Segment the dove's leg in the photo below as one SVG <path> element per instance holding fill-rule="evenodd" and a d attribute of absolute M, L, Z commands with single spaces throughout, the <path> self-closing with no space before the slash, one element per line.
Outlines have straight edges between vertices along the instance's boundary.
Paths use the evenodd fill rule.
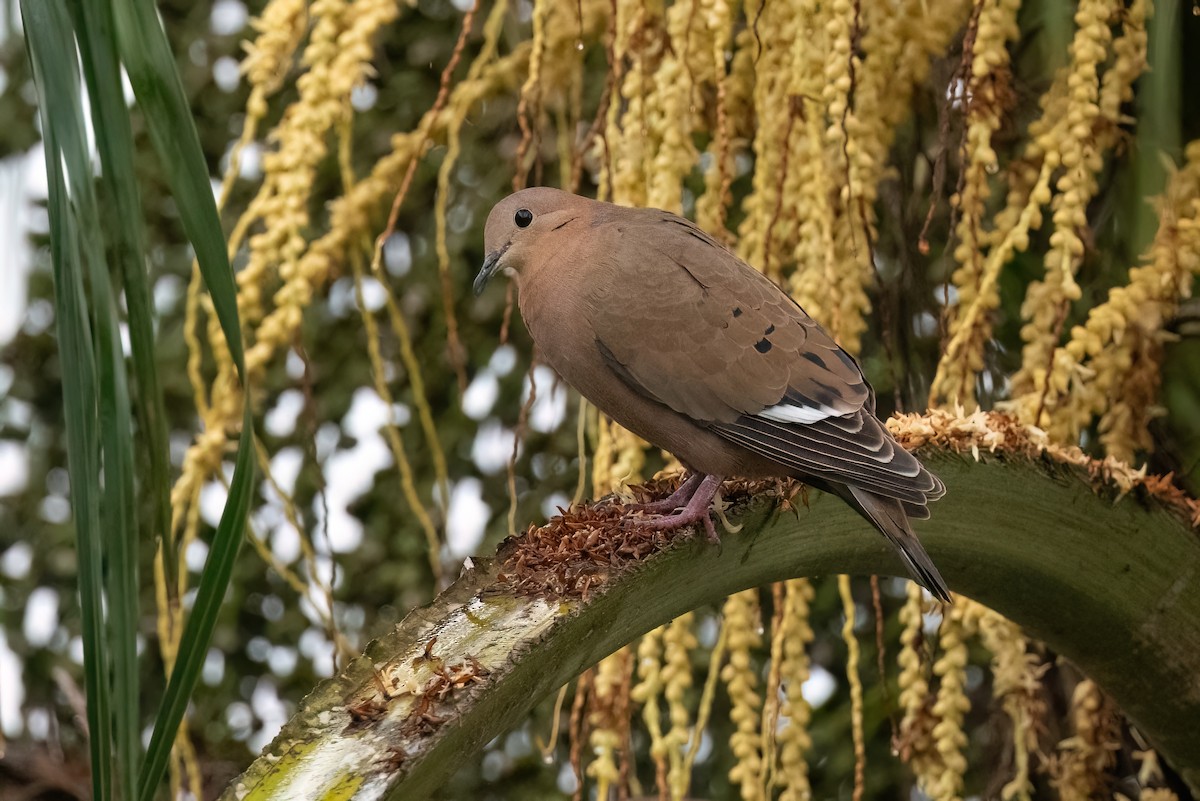
<path fill-rule="evenodd" d="M 724 479 L 724 476 L 705 475 L 702 479 L 684 508 L 678 512 L 647 521 L 638 524 L 653 530 L 672 530 L 697 523 L 702 521 L 709 540 L 715 543 L 719 541 L 710 513 L 710 508 L 714 497 Z"/>
<path fill-rule="evenodd" d="M 695 493 L 698 486 L 705 477 L 704 474 L 692 472 L 671 495 L 664 499 L 645 503 L 633 504 L 628 507 L 630 511 L 639 511 L 654 514 L 663 514 L 673 512 L 686 506 L 688 502 Z"/>

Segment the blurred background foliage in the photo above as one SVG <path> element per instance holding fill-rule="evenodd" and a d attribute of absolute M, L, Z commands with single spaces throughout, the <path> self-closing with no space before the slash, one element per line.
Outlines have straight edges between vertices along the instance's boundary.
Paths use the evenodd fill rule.
<path fill-rule="evenodd" d="M 0 714 L 4 738 L 0 788 L 26 798 L 84 798 L 88 789 L 80 694 L 82 652 L 52 296 L 33 89 L 14 3 L 5 2 L 0 27 L 0 166 L 8 183 L 5 286 L 25 299 L 5 306 L 20 318 L 0 351 Z M 380 429 L 389 412 L 374 387 L 360 303 L 382 316 L 383 294 L 368 277 L 358 298 L 349 264 L 338 265 L 303 313 L 302 325 L 283 356 L 268 362 L 253 404 L 275 477 L 289 490 L 317 553 L 308 560 L 277 496 L 264 482 L 251 525 L 276 561 L 333 580 L 333 619 L 351 654 L 435 593 L 424 532 L 403 498 L 400 475 Z M 445 145 L 436 144 L 418 166 L 383 255 L 384 272 L 410 330 L 450 476 L 450 498 L 438 500 L 434 454 L 416 432 L 417 400 L 401 366 L 398 333 L 385 325 L 379 341 L 402 430 L 417 489 L 448 539 L 439 559 L 450 577 L 467 554 L 489 552 L 508 531 L 508 458 L 529 389 L 530 346 L 515 316 L 509 344 L 498 344 L 506 300 L 495 290 L 476 302 L 467 287 L 483 256 L 481 227 L 491 205 L 510 189 L 521 143 L 516 80 L 475 106 L 467 120 L 445 218 L 467 385 L 460 393 L 442 309 L 433 201 Z M 897 126 L 876 203 L 879 276 L 862 348 L 863 363 L 879 394 L 880 415 L 923 407 L 938 363 L 943 290 L 954 267 L 948 197 L 958 176 L 962 113 L 946 96 L 963 60 L 961 30 L 911 98 L 911 115 Z M 239 772 L 340 657 L 321 613 L 324 595 L 312 586 L 302 595 L 248 546 L 242 552 L 190 715 L 203 795 L 211 797 Z M 1187 94 L 1200 72 L 1200 20 L 1189 2 L 1160 2 L 1152 24 L 1151 60 L 1162 68 L 1141 83 L 1118 158 L 1105 165 L 1089 210 L 1088 255 L 1077 276 L 1084 295 L 1071 309 L 1068 328 L 1119 284 L 1155 232 L 1144 198 L 1163 189 L 1162 157 L 1179 163 L 1183 144 L 1200 136 L 1200 108 Z M 438 95 L 440 74 L 455 48 L 465 4 L 417 0 L 373 41 L 372 75 L 353 90 L 351 171 L 362 177 L 390 150 L 393 133 L 414 131 Z M 262 1 L 158 2 L 216 187 L 245 124 L 249 90 L 238 69 Z M 170 420 L 172 467 L 179 469 L 200 423 L 186 372 L 185 299 L 193 261 L 159 165 L 136 114 L 134 120 L 157 327 L 158 367 Z M 840 598 L 834 581 L 818 581 L 812 601 L 810 775 L 815 798 L 850 797 L 854 768 Z M 514 469 L 517 524 L 543 519 L 571 501 L 579 479 L 575 400 L 542 370 Z M 491 744 L 478 762 L 466 764 L 443 794 L 448 798 L 563 798 L 576 788 L 564 741 L 546 763 L 538 747 L 551 733 L 552 698 L 525 726 Z M 1196 309 L 1185 305 L 1170 327 L 1180 338 L 1168 345 L 1163 365 L 1162 409 L 1151 429 L 1158 447 L 1141 455 L 1193 492 L 1200 481 L 1200 335 Z M 1071 42 L 1074 4 L 1034 0 L 1020 4 L 1010 91 L 995 147 L 1017 147 Z M 879 677 L 869 588 L 858 587 L 869 798 L 896 798 L 913 792 L 910 771 L 892 754 L 897 692 L 895 676 Z M 979 398 L 985 407 L 1007 396 L 1007 378 L 1021 366 L 1020 310 L 1029 281 L 1041 275 L 1044 243 L 1016 256 L 1005 270 Z M 964 725 L 972 769 L 965 793 L 994 798 L 1010 752 L 992 691 L 987 652 L 973 645 L 965 690 L 975 701 Z M 719 693 L 692 787 L 705 798 L 732 798 L 729 700 Z M 1077 672 L 1043 652 L 1046 744 L 1065 738 Z M 260 135 L 245 148 L 225 206 L 227 231 L 259 190 L 265 156 L 278 145 Z M 317 161 L 305 236 L 329 226 L 327 200 L 342 195 L 344 177 L 336 157 Z M 603 46 L 588 47 L 579 103 L 585 124 L 600 102 L 607 68 Z M 145 581 L 143 686 L 156 696 L 162 681 L 155 633 L 153 586 Z M 201 494 L 201 538 L 185 554 L 190 570 L 198 571 L 224 495 L 219 482 L 208 480 Z M 530 39 L 532 6 L 521 0 L 503 22 L 501 56 Z M 693 669 L 701 677 L 717 632 L 718 609 L 697 612 Z M 1124 730 L 1110 788 L 1136 795 L 1133 735 Z M 551 134 L 538 143 L 534 179 L 557 185 L 566 173 Z M 300 92 L 293 68 L 269 102 L 261 133 L 274 127 Z M 749 158 L 741 141 L 731 209 L 752 191 Z M 643 784 L 653 787 L 646 735 L 635 729 L 632 742 Z M 906 596 L 902 581 L 882 581 L 882 604 L 892 612 Z M 457 75 L 481 48 L 480 13 Z M 371 237 L 386 227 L 387 207 L 369 210 Z M 881 641 L 896 644 L 902 624 L 889 613 Z M 698 169 L 684 180 L 693 201 L 705 188 Z M 933 187 L 939 153 L 948 158 L 944 187 Z M 653 451 L 642 474 L 650 476 L 666 462 Z M 595 171 L 584 169 L 581 191 L 594 192 Z M 1037 792 L 1053 797 L 1048 777 L 1037 775 Z M 145 539 L 141 564 L 151 564 L 155 543 Z M 1080 441 L 1100 454 L 1093 428 Z M 926 227 L 931 253 L 917 246 Z M 206 375 L 217 368 L 206 350 Z"/>

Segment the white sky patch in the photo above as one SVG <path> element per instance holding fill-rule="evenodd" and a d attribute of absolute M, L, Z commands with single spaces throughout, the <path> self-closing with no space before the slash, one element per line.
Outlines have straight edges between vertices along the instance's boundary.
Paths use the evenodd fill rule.
<path fill-rule="evenodd" d="M 153 304 L 158 315 L 165 315 L 170 313 L 184 296 L 186 289 L 185 282 L 178 276 L 171 274 L 166 274 L 161 276 L 155 281 L 153 289 Z"/>
<path fill-rule="evenodd" d="M 504 469 L 511 456 L 515 437 L 514 432 L 505 428 L 497 420 L 491 419 L 481 425 L 472 444 L 471 456 L 478 469 L 486 475 L 492 475 Z"/>
<path fill-rule="evenodd" d="M 302 451 L 299 447 L 291 446 L 279 450 L 271 459 L 270 464 L 271 474 L 275 481 L 282 490 L 289 495 L 293 493 L 299 473 L 303 463 L 304 456 Z M 264 485 L 264 493 L 273 498 L 275 494 L 273 489 Z"/>
<path fill-rule="evenodd" d="M 33 405 L 12 396 L 6 398 L 0 409 L 0 419 L 16 429 L 27 429 L 31 425 L 33 414 Z"/>
<path fill-rule="evenodd" d="M 559 381 L 555 372 L 548 367 L 539 364 L 534 371 L 534 380 L 538 389 L 536 398 L 530 411 L 529 424 L 533 430 L 543 433 L 548 433 L 557 429 L 562 423 L 566 416 L 567 394 L 566 387 Z M 526 378 L 523 400 L 528 399 L 529 389 L 529 382 Z"/>
<path fill-rule="evenodd" d="M 490 359 L 488 365 L 488 369 L 496 375 L 502 377 L 510 373 L 515 367 L 517 360 L 517 355 L 515 349 L 510 345 L 505 344 L 499 347 L 495 350 Z"/>
<path fill-rule="evenodd" d="M 559 767 L 556 779 L 556 785 L 559 791 L 566 795 L 573 794 L 578 785 L 578 780 L 575 775 L 573 767 L 564 761 Z"/>
<path fill-rule="evenodd" d="M 913 319 L 913 325 L 914 333 L 919 336 L 930 337 L 934 335 L 938 332 L 938 320 L 929 312 L 923 311 Z"/>
<path fill-rule="evenodd" d="M 28 455 L 24 445 L 10 440 L 0 440 L 0 497 L 17 494 L 26 488 L 28 478 Z"/>
<path fill-rule="evenodd" d="M 249 747 L 255 752 L 261 751 L 278 733 L 288 718 L 288 708 L 280 698 L 275 684 L 271 679 L 261 678 L 252 693 L 250 703 L 254 713 L 263 724 L 251 737 L 248 742 Z"/>
<path fill-rule="evenodd" d="M 38 648 L 48 645 L 54 634 L 59 622 L 59 593 L 50 587 L 37 587 L 31 592 L 26 601 L 23 628 L 25 639 L 31 647 Z"/>
<path fill-rule="evenodd" d="M 186 456 L 187 449 L 191 446 L 192 439 L 190 434 L 180 431 L 170 432 L 168 439 L 168 447 L 170 459 L 172 464 L 177 467 L 181 466 Z"/>
<path fill-rule="evenodd" d="M 397 402 L 392 405 L 393 421 L 397 427 L 404 427 L 412 420 L 412 410 L 408 405 L 401 402 Z"/>
<path fill-rule="evenodd" d="M 319 425 L 314 438 L 317 460 L 322 462 L 334 453 L 341 439 L 341 427 L 335 422 L 328 421 Z"/>
<path fill-rule="evenodd" d="M 383 308 L 386 301 L 386 292 L 382 285 L 374 278 L 366 275 L 362 280 L 362 287 L 363 303 L 368 311 L 375 312 Z"/>
<path fill-rule="evenodd" d="M 43 153 L 40 144 L 23 154 L 0 161 L 0 241 L 6 244 L 0 251 L 0 345 L 8 342 L 20 329 L 27 298 L 27 273 L 33 264 L 32 249 L 28 240 L 35 212 L 34 200 L 46 197 L 46 179 Z"/>
<path fill-rule="evenodd" d="M 323 632 L 315 628 L 309 628 L 302 633 L 299 639 L 298 645 L 300 653 L 312 663 L 314 671 L 318 676 L 327 677 L 333 675 L 333 666 L 334 648 Z"/>
<path fill-rule="evenodd" d="M 298 660 L 298 654 L 295 648 L 284 646 L 273 646 L 268 658 L 268 665 L 273 675 L 283 678 L 290 676 L 295 670 Z"/>
<path fill-rule="evenodd" d="M 201 679 L 207 686 L 214 686 L 219 684 L 224 675 L 225 667 L 225 656 L 223 652 L 216 648 L 210 648 L 206 654 L 205 661 L 202 670 Z"/>
<path fill-rule="evenodd" d="M 455 483 L 452 489 L 446 526 L 447 534 L 446 546 L 452 559 L 458 560 L 474 554 L 482 541 L 491 510 L 482 498 L 483 485 L 479 479 L 471 477 Z"/>
<path fill-rule="evenodd" d="M 7 738 L 16 738 L 23 733 L 23 717 L 21 712 L 24 702 L 25 689 L 22 677 L 22 663 L 8 646 L 5 630 L 0 626 L 0 687 L 4 687 L 4 692 L 0 693 L 0 729 Z"/>
<path fill-rule="evenodd" d="M 27 711 L 26 722 L 30 738 L 35 741 L 43 742 L 49 739 L 50 733 L 50 719 L 48 710 L 43 707 L 35 707 Z"/>
<path fill-rule="evenodd" d="M 342 428 L 347 434 L 356 439 L 363 439 L 378 435 L 379 428 L 387 422 L 387 406 L 372 387 L 359 387 L 354 394 L 348 411 L 342 422 Z"/>
<path fill-rule="evenodd" d="M 364 112 L 369 110 L 374 107 L 378 99 L 378 90 L 376 86 L 370 83 L 365 83 L 354 87 L 351 91 L 351 104 L 355 111 Z"/>
<path fill-rule="evenodd" d="M 251 510 L 251 522 L 257 532 L 267 532 L 279 525 L 286 519 L 282 504 L 268 503 Z"/>
<path fill-rule="evenodd" d="M 18 580 L 24 578 L 29 572 L 32 565 L 33 551 L 31 544 L 22 541 L 12 545 L 0 555 L 0 573 L 11 579 Z M 0 686 L 4 686 L 1 682 Z"/>
<path fill-rule="evenodd" d="M 341 586 L 343 573 L 327 553 L 318 552 L 314 559 L 316 575 L 326 584 L 330 585 L 335 591 Z M 327 607 L 325 594 L 314 584 L 310 583 L 307 596 L 315 604 L 321 607 Z M 321 617 L 317 616 L 312 620 L 320 622 Z"/>
<path fill-rule="evenodd" d="M 216 527 L 219 523 L 228 495 L 224 485 L 219 481 L 212 480 L 208 482 L 200 489 L 200 514 L 203 521 L 211 527 Z"/>
<path fill-rule="evenodd" d="M 185 560 L 189 571 L 197 573 L 202 571 L 206 563 L 209 550 L 207 543 L 197 539 L 190 542 L 185 552 Z"/>
<path fill-rule="evenodd" d="M 213 33 L 219 36 L 226 36 L 236 34 L 242 31 L 248 22 L 248 11 L 244 3 L 239 0 L 217 0 L 213 5 L 210 17 L 210 28 Z"/>
<path fill-rule="evenodd" d="M 476 375 L 467 388 L 462 398 L 462 404 L 464 412 L 470 419 L 481 420 L 490 414 L 499 396 L 499 382 L 490 369 L 485 368 Z"/>
<path fill-rule="evenodd" d="M 814 708 L 818 708 L 827 702 L 837 688 L 836 678 L 828 671 L 817 664 L 811 667 L 810 677 L 804 681 L 801 690 L 802 697 Z"/>
<path fill-rule="evenodd" d="M 354 447 L 334 453 L 325 461 L 324 468 L 327 484 L 326 495 L 330 517 L 328 522 L 329 546 L 333 552 L 348 552 L 358 547 L 362 540 L 363 525 L 348 512 L 348 506 L 373 486 L 376 473 L 392 465 L 392 457 L 378 429 L 387 421 L 388 407 L 373 389 L 361 387 L 354 394 L 350 408 L 342 422 L 342 429 L 357 441 Z M 319 529 L 321 510 L 318 503 L 316 515 Z"/>
<path fill-rule="evenodd" d="M 953 306 L 958 304 L 958 288 L 952 284 L 944 284 L 934 288 L 933 295 L 935 302 L 939 305 Z"/>
<path fill-rule="evenodd" d="M 362 523 L 348 512 L 349 505 L 370 488 L 378 471 L 392 465 L 391 455 L 380 438 L 360 444 L 351 450 L 339 452 L 329 459 L 326 466 L 326 473 L 328 484 L 326 494 L 330 517 L 327 526 L 330 549 L 335 552 L 347 552 L 355 550 L 362 541 L 363 531 Z M 319 505 L 317 509 L 318 527 L 322 511 Z"/>
<path fill-rule="evenodd" d="M 39 513 L 44 521 L 57 525 L 61 525 L 67 523 L 71 515 L 71 508 L 68 500 L 64 497 L 56 495 L 50 495 L 43 498 L 39 505 Z"/>
<path fill-rule="evenodd" d="M 541 508 L 542 513 L 545 518 L 550 518 L 560 514 L 559 508 L 567 509 L 572 499 L 562 492 L 556 492 L 543 500 Z"/>
<path fill-rule="evenodd" d="M 328 293 L 327 301 L 330 313 L 337 317 L 344 317 L 355 310 L 355 295 L 353 278 L 343 277 L 334 281 L 330 286 Z"/>
<path fill-rule="evenodd" d="M 237 89 L 241 79 L 241 72 L 237 61 L 230 56 L 222 56 L 214 62 L 212 70 L 214 82 L 220 90 L 226 93 L 231 93 Z"/>
<path fill-rule="evenodd" d="M 412 252 L 410 238 L 404 232 L 394 232 L 385 242 L 383 249 L 383 257 L 384 265 L 389 274 L 396 277 L 402 277 L 410 271 L 412 266 Z"/>
<path fill-rule="evenodd" d="M 264 418 L 264 429 L 273 436 L 282 438 L 291 435 L 294 431 L 298 418 L 304 407 L 304 395 L 299 389 L 288 389 L 280 393 L 274 405 L 266 414 Z"/>
<path fill-rule="evenodd" d="M 286 356 L 285 367 L 288 377 L 293 380 L 298 380 L 303 377 L 305 369 L 305 365 L 304 361 L 298 353 L 293 349 L 289 349 Z"/>
<path fill-rule="evenodd" d="M 940 627 L 942 616 L 940 612 L 925 612 L 922 616 L 922 630 L 925 635 L 932 636 Z M 922 589 L 923 597 L 930 597 L 927 590 Z"/>
<path fill-rule="evenodd" d="M 274 532 L 271 532 L 271 553 L 285 565 L 289 565 L 296 560 L 300 559 L 300 532 L 295 530 L 295 526 L 285 520 L 277 525 Z"/>

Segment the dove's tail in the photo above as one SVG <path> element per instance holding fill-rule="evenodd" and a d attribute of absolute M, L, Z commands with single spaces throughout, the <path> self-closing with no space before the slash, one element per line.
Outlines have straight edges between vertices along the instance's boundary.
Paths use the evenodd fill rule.
<path fill-rule="evenodd" d="M 878 529 L 888 540 L 904 560 L 911 575 L 937 598 L 946 603 L 952 602 L 949 589 L 940 573 L 912 530 L 902 502 L 896 499 L 878 495 L 857 487 L 844 485 L 836 488 L 835 492 Z"/>

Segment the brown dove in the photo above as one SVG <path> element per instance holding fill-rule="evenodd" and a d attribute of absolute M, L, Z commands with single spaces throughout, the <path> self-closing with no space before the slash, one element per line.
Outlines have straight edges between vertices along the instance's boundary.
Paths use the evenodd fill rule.
<path fill-rule="evenodd" d="M 949 600 L 947 585 L 911 529 L 909 518 L 928 518 L 927 503 L 944 495 L 944 484 L 895 441 L 874 415 L 875 396 L 857 363 L 785 292 L 687 219 L 660 210 L 619 207 L 548 188 L 530 188 L 510 195 L 492 209 L 485 227 L 486 260 L 473 285 L 477 296 L 496 273 L 503 272 L 516 281 L 520 312 L 543 360 L 604 413 L 642 438 L 674 454 L 691 474 L 672 497 L 639 508 L 664 515 L 647 523 L 663 531 L 701 522 L 715 540 L 709 509 L 723 478 L 790 476 L 842 498 L 890 541 L 916 579 L 940 599 Z"/>

